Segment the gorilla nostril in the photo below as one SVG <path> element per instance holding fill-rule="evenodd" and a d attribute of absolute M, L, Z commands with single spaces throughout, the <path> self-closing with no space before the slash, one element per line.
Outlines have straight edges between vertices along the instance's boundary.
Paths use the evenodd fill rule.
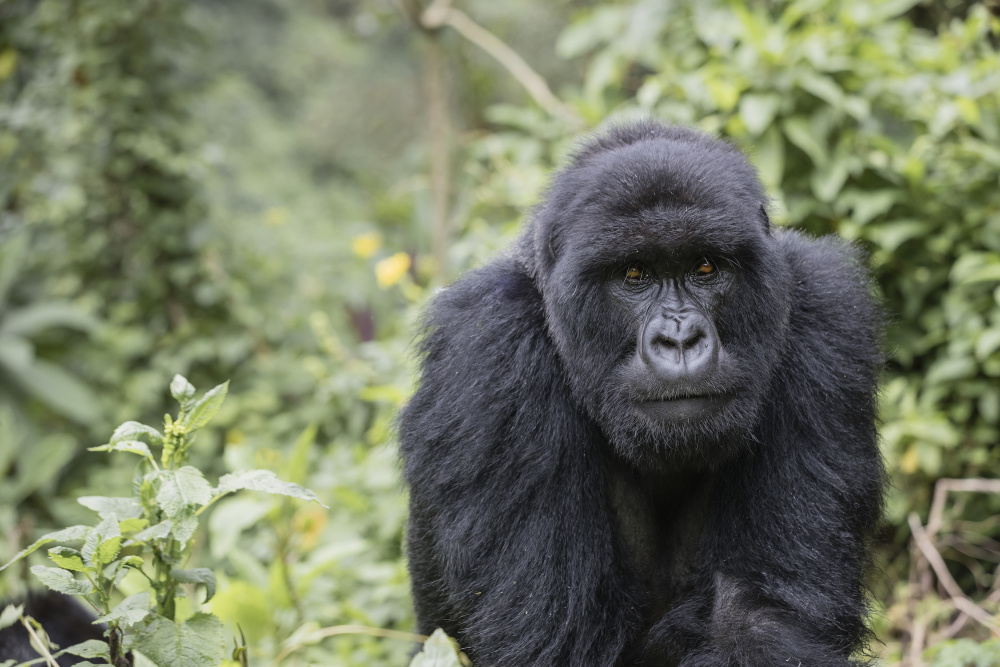
<path fill-rule="evenodd" d="M 704 340 L 707 336 L 701 331 L 697 331 L 684 341 L 683 347 L 686 351 L 690 349 Z"/>

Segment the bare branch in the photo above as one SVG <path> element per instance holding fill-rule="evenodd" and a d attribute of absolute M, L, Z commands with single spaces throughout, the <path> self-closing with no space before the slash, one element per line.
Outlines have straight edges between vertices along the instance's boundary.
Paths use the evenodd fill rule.
<path fill-rule="evenodd" d="M 915 513 L 911 513 L 907 519 L 916 544 L 920 549 L 924 557 L 933 569 L 939 581 L 950 597 L 952 604 L 963 613 L 971 617 L 989 629 L 992 634 L 1000 636 L 1000 628 L 993 619 L 993 616 L 966 597 L 949 572 L 945 563 Z"/>
<path fill-rule="evenodd" d="M 944 508 L 948 493 L 955 492 L 1000 493 L 1000 480 L 974 478 L 970 479 L 941 479 L 936 483 L 933 500 L 927 523 L 926 532 L 931 535 L 936 534 L 940 528 Z"/>
<path fill-rule="evenodd" d="M 522 85 L 536 102 L 551 115 L 573 121 L 580 122 L 579 117 L 566 105 L 554 95 L 544 79 L 526 63 L 520 55 L 492 33 L 476 23 L 465 13 L 450 6 L 450 0 L 434 1 L 422 14 L 420 20 L 425 29 L 432 30 L 447 25 L 492 56 Z"/>

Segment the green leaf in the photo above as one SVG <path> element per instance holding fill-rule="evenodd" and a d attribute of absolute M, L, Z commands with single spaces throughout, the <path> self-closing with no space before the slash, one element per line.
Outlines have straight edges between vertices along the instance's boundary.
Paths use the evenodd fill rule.
<path fill-rule="evenodd" d="M 216 589 L 216 579 L 213 571 L 207 568 L 196 568 L 188 570 L 180 569 L 171 569 L 170 576 L 174 579 L 182 583 L 204 585 L 206 590 L 206 597 L 204 602 L 208 602 L 215 595 Z"/>
<path fill-rule="evenodd" d="M 460 657 L 457 643 L 446 634 L 441 628 L 434 630 L 431 636 L 427 639 L 421 652 L 415 655 L 409 667 L 463 667 Z"/>
<path fill-rule="evenodd" d="M 95 422 L 99 415 L 99 410 L 92 390 L 75 377 L 53 363 L 40 359 L 35 359 L 30 365 L 16 369 L 11 374 L 12 379 L 26 391 L 58 413 L 80 424 L 89 425 Z M 4 360 L 0 356 L 0 364 Z"/>
<path fill-rule="evenodd" d="M 130 537 L 130 540 L 137 542 L 143 542 L 155 539 L 161 539 L 170 535 L 173 525 L 172 521 L 167 520 L 156 524 Z"/>
<path fill-rule="evenodd" d="M 150 616 L 150 594 L 148 590 L 131 595 L 112 609 L 109 613 L 97 618 L 95 622 L 108 623 L 117 623 L 123 627 L 130 627 Z"/>
<path fill-rule="evenodd" d="M 101 521 L 90 534 L 85 542 L 81 551 L 83 558 L 94 566 L 99 568 L 114 559 L 120 549 L 122 538 L 117 521 L 112 516 Z"/>
<path fill-rule="evenodd" d="M 66 547 L 55 547 L 48 550 L 48 555 L 51 560 L 62 569 L 79 572 L 83 572 L 87 569 L 84 563 L 80 551 Z"/>
<path fill-rule="evenodd" d="M 984 361 L 991 355 L 1000 348 L 1000 325 L 985 330 L 978 338 L 975 345 L 975 353 L 978 360 Z"/>
<path fill-rule="evenodd" d="M 217 496 L 243 489 L 261 491 L 272 494 L 288 496 L 316 502 L 324 507 L 328 507 L 321 502 L 314 492 L 297 484 L 282 481 L 270 470 L 254 470 L 240 471 L 224 475 L 219 481 L 219 485 L 215 492 Z"/>
<path fill-rule="evenodd" d="M 23 230 L 18 233 L 14 233 L 4 238 L 4 242 L 0 244 L 0 310 L 3 310 L 9 290 L 19 274 L 20 268 L 26 257 L 29 241 L 29 234 Z"/>
<path fill-rule="evenodd" d="M 781 98 L 775 94 L 748 94 L 741 97 L 739 105 L 739 115 L 747 129 L 753 136 L 758 136 L 770 126 L 776 115 L 781 103 Z"/>
<path fill-rule="evenodd" d="M 62 650 L 61 653 L 67 653 L 85 658 L 104 658 L 110 661 L 110 649 L 106 641 L 91 639 L 68 647 Z"/>
<path fill-rule="evenodd" d="M 157 429 L 134 421 L 127 421 L 116 428 L 108 444 L 115 444 L 128 441 L 140 441 L 152 445 L 162 445 L 163 436 Z"/>
<path fill-rule="evenodd" d="M 156 495 L 157 502 L 168 517 L 172 519 L 181 515 L 185 509 L 191 506 L 201 506 L 207 503 L 212 499 L 213 491 L 211 486 L 198 469 L 190 466 L 185 466 L 175 471 L 163 471 L 160 476 L 160 487 Z"/>
<path fill-rule="evenodd" d="M 44 535 L 29 546 L 14 556 L 14 558 L 0 568 L 0 572 L 45 545 L 54 542 L 68 542 L 82 540 L 86 540 L 89 536 L 93 528 L 89 526 L 80 525 L 76 525 Z"/>
<path fill-rule="evenodd" d="M 98 452 L 107 451 L 107 452 L 120 451 L 139 455 L 156 464 L 149 448 L 145 443 L 135 440 L 129 440 L 111 444 L 107 444 L 95 447 L 88 448 L 88 451 Z"/>
<path fill-rule="evenodd" d="M 69 303 L 55 302 L 49 302 L 27 306 L 6 314 L 0 327 L 0 334 L 9 334 L 20 335 L 29 337 L 44 330 L 56 327 L 74 328 L 82 331 L 89 332 L 96 328 L 98 324 L 96 319 Z"/>
<path fill-rule="evenodd" d="M 826 164 L 828 160 L 828 149 L 822 145 L 814 135 L 814 131 L 812 125 L 807 118 L 797 116 L 783 120 L 782 128 L 789 141 L 808 155 L 816 166 L 821 166 Z"/>
<path fill-rule="evenodd" d="M 195 393 L 195 388 L 188 380 L 177 373 L 174 377 L 169 386 L 172 397 L 180 403 L 183 409 L 193 397 Z"/>
<path fill-rule="evenodd" d="M 11 626 L 18 621 L 23 612 L 23 605 L 7 605 L 0 614 L 0 630 Z"/>
<path fill-rule="evenodd" d="M 88 580 L 79 580 L 73 577 L 69 571 L 61 569 L 36 565 L 31 568 L 31 572 L 46 586 L 55 591 L 69 595 L 87 595 L 95 591 L 92 585 Z"/>
<path fill-rule="evenodd" d="M 128 497 L 83 496 L 76 499 L 78 503 L 98 513 L 101 519 L 113 519 L 120 522 L 129 519 L 134 519 L 142 516 L 143 508 L 135 499 Z"/>
<path fill-rule="evenodd" d="M 151 622 L 136 634 L 134 647 L 145 656 L 160 666 L 208 667 L 216 667 L 226 657 L 225 642 L 222 622 L 215 616 L 203 613 L 192 615 L 186 622 L 176 623 L 160 616 L 155 616 Z"/>
<path fill-rule="evenodd" d="M 229 381 L 217 386 L 208 392 L 191 408 L 190 412 L 186 414 L 183 421 L 188 433 L 190 433 L 202 427 L 212 419 L 220 408 L 227 394 Z"/>
<path fill-rule="evenodd" d="M 849 174 L 847 160 L 838 159 L 829 162 L 820 168 L 813 170 L 810 182 L 813 192 L 819 200 L 826 202 L 833 201 L 839 193 Z"/>

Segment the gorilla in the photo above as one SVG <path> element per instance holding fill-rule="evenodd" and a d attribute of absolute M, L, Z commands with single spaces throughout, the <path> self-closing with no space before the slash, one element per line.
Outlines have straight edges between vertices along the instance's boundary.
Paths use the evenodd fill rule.
<path fill-rule="evenodd" d="M 846 667 L 867 664 L 869 540 L 881 519 L 885 469 L 877 446 L 876 411 L 882 321 L 856 249 L 834 238 L 812 238 L 770 225 L 765 192 L 741 151 L 693 130 L 646 121 L 611 129 L 579 146 L 508 253 L 468 274 L 434 298 L 421 324 L 419 385 L 398 419 L 405 478 L 411 492 L 407 548 L 419 630 L 427 634 L 440 626 L 457 639 L 477 667 L 555 666 Z"/>

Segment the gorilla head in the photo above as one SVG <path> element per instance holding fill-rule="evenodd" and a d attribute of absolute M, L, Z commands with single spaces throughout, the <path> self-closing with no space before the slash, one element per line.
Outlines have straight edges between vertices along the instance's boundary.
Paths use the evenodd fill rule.
<path fill-rule="evenodd" d="M 791 277 L 773 236 L 764 206 L 765 196 L 754 171 L 738 150 L 687 129 L 650 124 L 612 132 L 582 149 L 553 182 L 548 200 L 538 209 L 524 242 L 529 246 L 529 267 L 543 296 L 548 324 L 575 394 L 621 455 L 643 465 L 720 464 L 743 443 L 737 434 L 747 432 L 756 419 L 786 335 Z"/>

